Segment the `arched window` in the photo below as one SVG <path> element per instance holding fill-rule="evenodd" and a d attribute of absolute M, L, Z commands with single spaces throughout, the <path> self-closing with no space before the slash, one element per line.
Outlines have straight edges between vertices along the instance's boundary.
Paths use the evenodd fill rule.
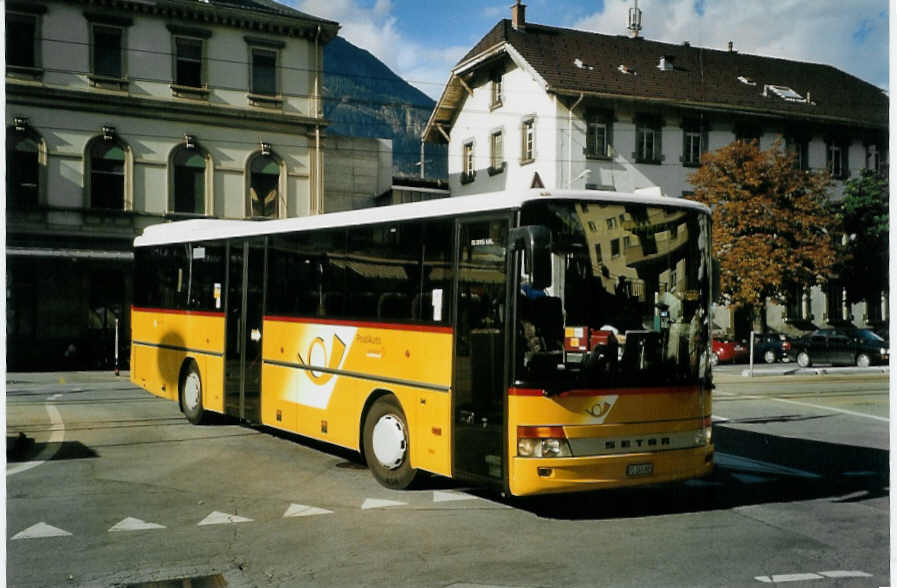
<path fill-rule="evenodd" d="M 206 214 L 206 159 L 198 149 L 194 148 L 180 147 L 172 158 L 173 178 L 173 213 Z"/>
<path fill-rule="evenodd" d="M 10 128 L 7 135 L 7 209 L 13 209 L 24 210 L 36 208 L 39 204 L 41 151 L 38 139 L 25 132 Z"/>
<path fill-rule="evenodd" d="M 123 210 L 125 205 L 125 178 L 126 154 L 123 146 L 112 140 L 98 140 L 91 145 L 88 152 L 90 168 L 90 206 L 94 208 Z"/>
<path fill-rule="evenodd" d="M 261 154 L 252 159 L 249 166 L 249 216 L 256 217 L 277 218 L 279 214 L 279 200 L 280 166 L 278 160 L 270 155 Z"/>

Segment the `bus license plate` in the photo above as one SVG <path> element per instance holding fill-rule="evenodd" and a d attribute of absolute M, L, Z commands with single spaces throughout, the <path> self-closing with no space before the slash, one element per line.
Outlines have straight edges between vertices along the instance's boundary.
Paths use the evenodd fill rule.
<path fill-rule="evenodd" d="M 645 463 L 643 464 L 630 464 L 627 466 L 626 475 L 630 477 L 644 476 L 648 476 L 653 474 L 653 463 Z"/>

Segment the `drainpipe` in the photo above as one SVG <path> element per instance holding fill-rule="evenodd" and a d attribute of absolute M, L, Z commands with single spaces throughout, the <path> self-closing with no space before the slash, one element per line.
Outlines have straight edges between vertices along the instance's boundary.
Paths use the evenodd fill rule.
<path fill-rule="evenodd" d="M 572 132 L 573 116 L 574 110 L 580 103 L 583 99 L 584 95 L 585 94 L 581 93 L 569 110 L 568 115 L 568 189 L 572 189 L 573 178 L 572 169 L 573 165 L 572 148 Z"/>
<path fill-rule="evenodd" d="M 313 214 L 319 214 L 323 212 L 323 178 L 320 123 L 316 123 L 315 128 L 315 189 L 314 204 L 310 213 Z M 322 63 L 320 57 L 319 40 L 321 32 L 321 28 L 319 24 L 316 29 L 315 40 L 315 67 L 314 98 L 315 118 L 319 120 L 322 116 L 320 90 L 320 79 Z"/>

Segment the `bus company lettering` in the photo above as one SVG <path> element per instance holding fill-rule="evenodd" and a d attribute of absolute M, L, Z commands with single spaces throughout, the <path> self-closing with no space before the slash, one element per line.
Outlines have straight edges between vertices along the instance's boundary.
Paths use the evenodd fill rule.
<path fill-rule="evenodd" d="M 355 340 L 359 343 L 375 345 L 381 345 L 382 341 L 381 337 L 377 336 L 367 335 L 362 335 L 360 334 L 356 336 Z"/>
<path fill-rule="evenodd" d="M 586 408 L 584 412 L 597 419 L 599 423 L 603 423 L 619 397 L 616 394 L 611 396 L 598 397 L 590 408 Z"/>

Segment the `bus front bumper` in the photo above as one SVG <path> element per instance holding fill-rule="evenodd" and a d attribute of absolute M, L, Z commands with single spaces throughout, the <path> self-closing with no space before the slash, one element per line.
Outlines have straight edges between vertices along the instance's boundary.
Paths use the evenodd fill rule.
<path fill-rule="evenodd" d="M 714 446 L 710 445 L 689 449 L 655 452 L 647 452 L 600 456 L 553 458 L 532 458 L 512 457 L 510 465 L 510 489 L 512 494 L 518 496 L 570 492 L 578 492 L 632 486 L 649 485 L 708 476 L 712 473 Z"/>

